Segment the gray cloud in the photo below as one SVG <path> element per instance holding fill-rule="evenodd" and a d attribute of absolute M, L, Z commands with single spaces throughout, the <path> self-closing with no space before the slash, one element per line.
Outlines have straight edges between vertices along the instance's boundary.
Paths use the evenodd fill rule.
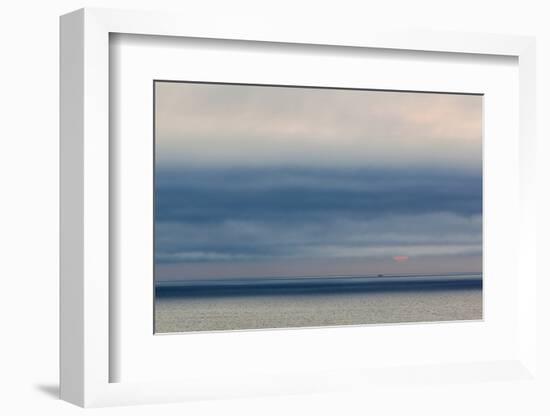
<path fill-rule="evenodd" d="M 344 165 L 369 163 L 377 166 L 398 165 L 404 163 L 418 166 L 426 163 L 442 166 L 479 167 L 481 162 L 481 96 L 347 90 L 180 83 L 161 83 L 156 84 L 157 107 L 156 114 L 157 160 L 164 165 L 178 165 L 182 162 L 193 165 L 230 165 L 259 166 L 293 163 L 313 165 L 323 164 Z"/>
<path fill-rule="evenodd" d="M 409 216 L 389 217 L 383 220 L 365 221 L 336 221 L 320 223 L 306 222 L 298 228 L 289 224 L 277 224 L 230 221 L 206 227 L 199 225 L 180 223 L 162 223 L 158 224 L 157 259 L 161 262 L 252 260 L 277 258 L 392 257 L 396 255 L 421 256 L 440 254 L 481 254 L 481 217 L 465 218 L 447 214 L 434 214 L 423 216 Z"/>
<path fill-rule="evenodd" d="M 302 169 L 262 169 L 161 171 L 157 174 L 156 231 L 156 258 L 158 263 L 270 261 L 276 259 L 369 258 L 391 258 L 396 255 L 421 256 L 479 255 L 481 251 L 481 176 L 452 171 L 366 170 L 314 170 Z"/>
<path fill-rule="evenodd" d="M 456 95 L 174 83 L 156 83 L 155 253 L 156 279 L 200 277 L 375 273 L 477 271 L 481 269 L 482 229 L 481 97 Z M 409 256 L 402 264 L 393 260 L 393 256 Z"/>
<path fill-rule="evenodd" d="M 464 216 L 481 214 L 482 183 L 480 174 L 441 170 L 379 169 L 280 169 L 229 169 L 158 171 L 156 182 L 156 220 L 161 221 L 183 221 L 193 223 L 221 222 L 228 220 L 247 220 L 294 223 L 304 221 L 324 221 L 327 216 L 343 218 L 364 219 L 392 215 L 404 215 L 449 212 Z"/>

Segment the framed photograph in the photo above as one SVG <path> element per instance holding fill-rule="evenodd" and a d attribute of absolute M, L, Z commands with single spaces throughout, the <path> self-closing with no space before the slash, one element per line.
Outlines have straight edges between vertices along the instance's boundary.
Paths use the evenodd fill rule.
<path fill-rule="evenodd" d="M 234 28 L 229 22 L 205 28 L 185 15 L 86 9 L 61 17 L 61 397 L 81 407 L 357 389 L 377 389 L 389 382 L 404 388 L 412 383 L 500 381 L 536 383 L 535 229 L 533 191 L 534 39 L 524 37 L 469 34 L 383 33 L 365 30 L 362 34 L 302 33 L 256 22 Z"/>
<path fill-rule="evenodd" d="M 482 94 L 414 92 L 292 86 L 236 84 L 154 80 L 154 154 L 155 333 L 468 320 L 482 320 Z"/>

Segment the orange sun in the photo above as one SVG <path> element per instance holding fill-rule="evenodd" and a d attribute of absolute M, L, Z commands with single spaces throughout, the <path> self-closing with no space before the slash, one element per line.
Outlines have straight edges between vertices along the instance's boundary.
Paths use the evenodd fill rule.
<path fill-rule="evenodd" d="M 393 260 L 399 263 L 404 262 L 408 260 L 409 260 L 409 256 L 399 255 L 393 257 Z"/>

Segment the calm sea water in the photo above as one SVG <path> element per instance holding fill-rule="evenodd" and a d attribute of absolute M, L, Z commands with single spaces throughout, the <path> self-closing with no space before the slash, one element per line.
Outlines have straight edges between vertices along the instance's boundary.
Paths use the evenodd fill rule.
<path fill-rule="evenodd" d="M 161 296 L 156 298 L 155 311 L 155 329 L 156 333 L 272 328 L 352 325 L 463 320 L 482 320 L 482 289 L 478 287 L 432 287 L 428 290 L 420 288 L 416 290 L 390 290 L 328 293 L 324 292 L 285 294 L 274 294 L 264 293 L 251 295 L 236 293 L 226 296 Z"/>

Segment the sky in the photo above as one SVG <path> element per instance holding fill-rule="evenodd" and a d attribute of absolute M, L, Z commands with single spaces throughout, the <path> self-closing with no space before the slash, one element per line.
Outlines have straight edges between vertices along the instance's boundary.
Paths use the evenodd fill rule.
<path fill-rule="evenodd" d="M 155 82 L 155 279 L 176 280 L 237 277 L 316 276 L 429 273 L 482 272 L 482 96 L 469 95 L 195 83 Z"/>

